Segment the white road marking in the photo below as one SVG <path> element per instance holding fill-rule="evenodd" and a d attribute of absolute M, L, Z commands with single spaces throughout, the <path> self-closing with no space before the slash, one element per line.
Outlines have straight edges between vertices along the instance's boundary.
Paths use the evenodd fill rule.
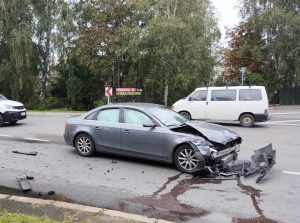
<path fill-rule="evenodd" d="M 295 122 L 300 122 L 300 120 L 283 120 L 281 121 L 269 121 L 266 123 L 282 123 Z"/>
<path fill-rule="evenodd" d="M 300 112 L 290 112 L 288 113 L 269 113 L 269 115 L 283 115 L 296 114 L 300 114 Z"/>
<path fill-rule="evenodd" d="M 263 123 L 266 125 L 274 125 L 287 126 L 300 126 L 300 124 L 288 124 L 274 123 Z"/>
<path fill-rule="evenodd" d="M 300 173 L 299 172 L 287 171 L 283 171 L 283 173 L 295 175 L 300 175 Z"/>
<path fill-rule="evenodd" d="M 1 137 L 7 137 L 11 138 L 14 137 L 10 135 L 0 134 Z"/>
<path fill-rule="evenodd" d="M 49 140 L 40 139 L 32 138 L 23 138 L 26 140 L 39 141 L 45 142 L 49 142 Z"/>

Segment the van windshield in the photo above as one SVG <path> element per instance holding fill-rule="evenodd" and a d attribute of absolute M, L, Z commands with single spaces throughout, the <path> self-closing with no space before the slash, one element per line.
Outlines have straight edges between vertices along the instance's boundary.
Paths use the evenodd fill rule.
<path fill-rule="evenodd" d="M 5 100 L 7 100 L 7 98 L 0 94 L 0 101 Z"/>

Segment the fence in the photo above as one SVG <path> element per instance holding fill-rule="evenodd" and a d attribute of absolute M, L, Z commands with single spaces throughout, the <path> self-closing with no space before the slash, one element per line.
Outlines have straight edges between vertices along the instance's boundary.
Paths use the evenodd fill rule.
<path fill-rule="evenodd" d="M 279 94 L 279 103 L 282 105 L 300 105 L 300 87 L 295 87 L 297 88 L 286 88 L 280 89 Z"/>

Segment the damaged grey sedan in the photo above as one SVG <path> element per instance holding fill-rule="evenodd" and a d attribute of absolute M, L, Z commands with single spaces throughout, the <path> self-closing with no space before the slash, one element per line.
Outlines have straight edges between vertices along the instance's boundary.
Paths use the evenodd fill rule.
<path fill-rule="evenodd" d="M 196 121 L 190 121 L 186 119 L 179 114 L 161 105 L 144 103 L 121 103 L 119 104 L 112 104 L 99 107 L 77 117 L 71 117 L 65 121 L 65 126 L 64 139 L 67 144 L 76 148 L 77 152 L 82 156 L 92 156 L 96 151 L 165 162 L 175 164 L 180 171 L 187 173 L 193 173 L 211 166 L 222 168 L 230 167 L 237 158 L 242 139 L 239 135 L 229 129 L 219 125 Z"/>

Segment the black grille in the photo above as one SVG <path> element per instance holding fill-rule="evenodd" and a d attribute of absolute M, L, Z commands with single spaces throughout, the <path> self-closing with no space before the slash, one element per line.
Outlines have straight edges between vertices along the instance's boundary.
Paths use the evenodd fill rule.
<path fill-rule="evenodd" d="M 23 110 L 24 108 L 24 106 L 13 106 L 13 108 L 19 110 Z"/>

